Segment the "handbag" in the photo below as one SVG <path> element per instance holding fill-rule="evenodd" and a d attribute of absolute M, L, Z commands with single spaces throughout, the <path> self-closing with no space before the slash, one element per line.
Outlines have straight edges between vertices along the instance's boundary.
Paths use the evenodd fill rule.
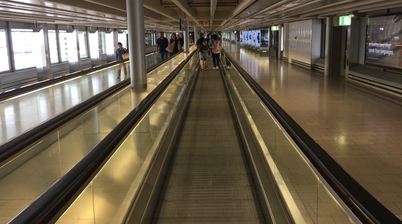
<path fill-rule="evenodd" d="M 174 43 L 173 43 L 169 45 L 168 46 L 165 50 L 170 53 L 172 53 L 174 49 Z"/>
<path fill-rule="evenodd" d="M 128 59 L 129 57 L 129 53 L 124 49 L 123 48 L 122 57 L 124 59 Z"/>

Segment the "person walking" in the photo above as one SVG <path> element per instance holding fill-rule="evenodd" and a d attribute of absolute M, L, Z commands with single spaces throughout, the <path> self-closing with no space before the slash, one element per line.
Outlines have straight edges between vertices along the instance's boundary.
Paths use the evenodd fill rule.
<path fill-rule="evenodd" d="M 181 48 L 180 42 L 175 33 L 172 33 L 171 40 L 170 38 L 169 48 L 171 48 L 172 43 L 173 45 L 172 49 L 174 50 L 169 54 L 172 55 L 177 54 L 179 52 L 180 46 Z"/>
<path fill-rule="evenodd" d="M 162 32 L 160 32 L 160 36 L 157 41 L 156 46 L 156 52 L 159 53 L 160 57 L 160 61 L 162 61 L 166 59 L 167 57 L 167 53 L 166 48 L 167 48 L 169 43 L 167 39 L 167 38 L 164 37 L 164 33 Z"/>
<path fill-rule="evenodd" d="M 118 42 L 116 52 L 116 61 L 122 61 L 118 66 L 118 79 L 121 79 L 121 70 L 122 66 L 124 68 L 125 78 L 127 78 L 128 74 L 126 64 L 121 60 L 125 59 L 123 57 L 124 54 L 128 54 L 128 50 L 124 48 L 121 42 Z"/>
<path fill-rule="evenodd" d="M 216 35 L 215 34 L 211 41 L 212 53 L 214 69 L 218 69 L 219 67 L 219 62 L 222 46 L 222 44 L 220 38 Z"/>
<path fill-rule="evenodd" d="M 209 66 L 207 64 L 208 52 L 209 48 L 207 45 L 207 43 L 204 37 L 204 34 L 202 33 L 199 34 L 200 38 L 197 40 L 197 44 L 196 42 L 198 53 L 199 53 L 200 63 L 201 70 L 205 69 Z"/>
<path fill-rule="evenodd" d="M 208 56 L 211 57 L 211 53 L 210 49 L 209 45 L 210 47 L 211 41 L 210 35 L 209 33 L 205 39 L 208 45 Z"/>
<path fill-rule="evenodd" d="M 183 52 L 184 50 L 184 40 L 183 33 L 180 33 L 179 36 L 179 40 L 181 48 L 180 51 Z"/>

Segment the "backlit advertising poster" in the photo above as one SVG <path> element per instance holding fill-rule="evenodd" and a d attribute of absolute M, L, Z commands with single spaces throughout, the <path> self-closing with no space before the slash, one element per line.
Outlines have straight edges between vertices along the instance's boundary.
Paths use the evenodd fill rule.
<path fill-rule="evenodd" d="M 384 66 L 397 68 L 402 69 L 402 15 L 394 15 L 392 16 L 388 16 L 369 18 L 367 30 L 368 37 L 367 38 L 366 61 L 369 62 L 379 64 Z"/>
<path fill-rule="evenodd" d="M 242 32 L 243 40 L 242 42 L 244 43 L 248 42 L 246 40 L 246 31 L 244 31 Z"/>
<path fill-rule="evenodd" d="M 250 31 L 248 31 L 248 44 L 251 45 L 252 43 L 252 32 Z"/>
<path fill-rule="evenodd" d="M 261 30 L 261 42 L 260 46 L 263 47 L 268 47 L 269 45 L 269 31 L 267 30 Z"/>
<path fill-rule="evenodd" d="M 255 31 L 251 31 L 251 45 L 255 46 Z"/>
<path fill-rule="evenodd" d="M 259 47 L 260 47 L 260 32 L 258 29 L 256 32 L 256 46 Z"/>

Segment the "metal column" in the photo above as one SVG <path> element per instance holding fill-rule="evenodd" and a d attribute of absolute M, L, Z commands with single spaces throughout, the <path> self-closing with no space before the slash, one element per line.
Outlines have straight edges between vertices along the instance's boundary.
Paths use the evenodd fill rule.
<path fill-rule="evenodd" d="M 147 87 L 145 54 L 145 46 L 144 42 L 145 36 L 143 8 L 143 0 L 126 0 L 127 10 L 127 17 L 128 39 L 129 46 L 132 48 L 129 51 L 130 61 L 129 59 L 130 68 L 131 88 L 145 88 Z"/>
<path fill-rule="evenodd" d="M 187 52 L 188 54 L 189 50 L 189 23 L 190 22 L 186 21 L 186 28 L 184 32 L 184 52 Z"/>
<path fill-rule="evenodd" d="M 6 37 L 8 49 L 9 59 L 9 65 L 10 71 L 14 72 L 16 70 L 15 67 L 14 50 L 12 36 L 11 31 L 11 27 L 10 22 L 7 21 L 7 28 Z"/>
<path fill-rule="evenodd" d="M 284 26 L 280 25 L 278 27 L 278 39 L 277 44 L 278 42 L 277 52 L 277 56 L 278 62 L 280 61 L 281 57 L 281 53 L 282 37 L 282 27 Z"/>
<path fill-rule="evenodd" d="M 37 67 L 38 75 L 39 80 L 44 80 L 53 78 L 51 67 L 50 51 L 49 44 L 48 33 L 48 29 L 47 24 L 43 24 L 40 26 L 42 26 L 39 32 L 39 34 L 42 38 L 41 47 L 40 46 L 41 52 L 41 57 L 42 55 L 40 66 L 38 63 Z"/>
<path fill-rule="evenodd" d="M 195 23 L 194 26 L 194 43 L 195 45 L 198 39 L 198 33 L 197 28 Z"/>
<path fill-rule="evenodd" d="M 324 74 L 325 76 L 329 76 L 330 74 L 330 56 L 331 56 L 330 52 L 331 44 L 332 28 L 333 24 L 332 23 L 332 17 L 327 17 L 326 22 L 326 29 L 325 48 L 325 69 Z"/>

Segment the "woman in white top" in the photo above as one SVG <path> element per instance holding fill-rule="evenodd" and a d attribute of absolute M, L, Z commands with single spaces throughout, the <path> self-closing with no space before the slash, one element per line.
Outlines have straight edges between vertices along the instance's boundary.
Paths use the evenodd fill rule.
<path fill-rule="evenodd" d="M 212 49 L 212 53 L 214 69 L 218 69 L 219 67 L 219 60 L 222 47 L 222 44 L 220 39 L 217 35 L 213 35 L 211 43 Z"/>

